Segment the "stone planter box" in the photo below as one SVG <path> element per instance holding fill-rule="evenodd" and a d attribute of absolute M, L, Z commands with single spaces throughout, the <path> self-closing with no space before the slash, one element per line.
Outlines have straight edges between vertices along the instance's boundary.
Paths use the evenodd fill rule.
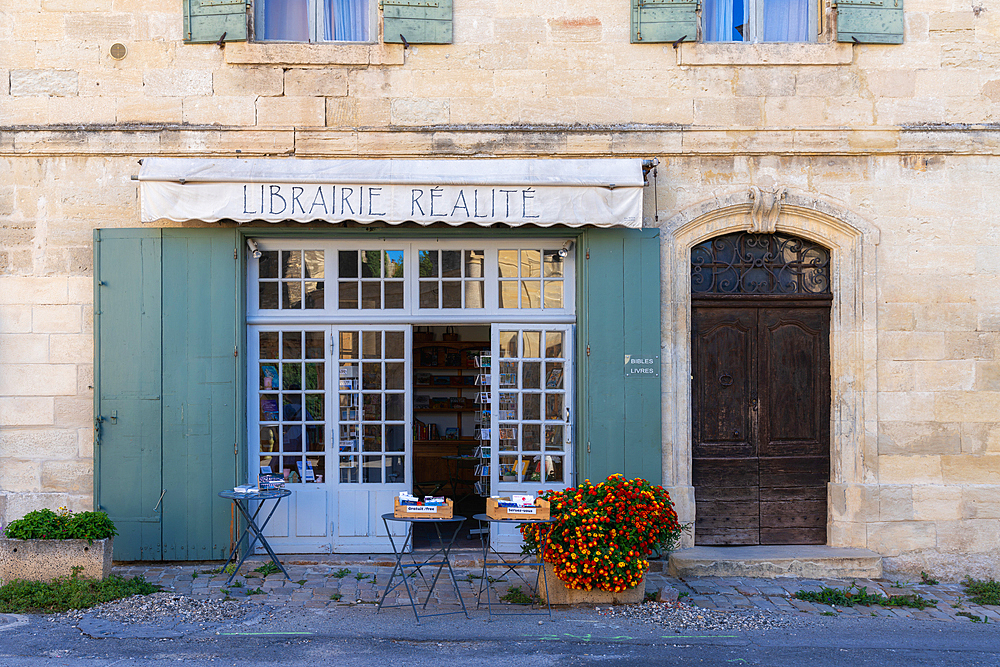
<path fill-rule="evenodd" d="M 74 567 L 82 567 L 79 577 L 105 579 L 111 575 L 113 541 L 114 537 L 103 540 L 23 540 L 0 538 L 0 582 L 6 583 L 15 579 L 49 582 L 58 577 L 72 575 Z"/>
<path fill-rule="evenodd" d="M 550 601 L 550 605 L 566 605 L 589 604 L 601 605 L 620 604 L 637 604 L 643 602 L 645 593 L 645 573 L 638 586 L 619 592 L 612 592 L 600 590 L 594 590 L 586 591 L 567 588 L 564 582 L 556 576 L 554 567 L 551 563 L 545 562 L 544 567 Z M 545 586 L 540 576 L 537 583 L 537 595 L 545 602 Z"/>

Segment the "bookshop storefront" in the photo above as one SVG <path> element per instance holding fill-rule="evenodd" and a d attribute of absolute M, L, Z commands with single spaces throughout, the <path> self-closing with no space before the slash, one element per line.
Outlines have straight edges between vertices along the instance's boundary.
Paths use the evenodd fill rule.
<path fill-rule="evenodd" d="M 482 512 L 487 495 L 535 494 L 616 472 L 660 480 L 659 247 L 655 230 L 641 230 L 643 174 L 640 160 L 391 160 L 353 161 L 146 159 L 139 174 L 143 221 L 216 222 L 212 227 L 97 231 L 97 246 L 98 488 L 99 504 L 124 523 L 120 559 L 164 560 L 220 557 L 229 548 L 230 508 L 214 494 L 268 472 L 282 475 L 293 492 L 269 524 L 271 546 L 284 553 L 388 552 L 381 516 L 400 492 L 452 497 L 461 516 Z M 519 535 L 512 529 L 494 536 L 497 544 L 516 551 Z M 134 350 L 132 368 L 122 359 L 121 350 Z"/>

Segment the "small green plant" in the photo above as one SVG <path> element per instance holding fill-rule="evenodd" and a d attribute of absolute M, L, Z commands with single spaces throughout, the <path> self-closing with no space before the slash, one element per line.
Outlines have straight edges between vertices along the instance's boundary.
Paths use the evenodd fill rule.
<path fill-rule="evenodd" d="M 336 601 L 337 601 L 341 600 L 343 596 L 342 595 L 341 593 L 333 593 L 335 594 L 331 594 L 330 599 Z"/>
<path fill-rule="evenodd" d="M 845 589 L 839 589 L 827 587 L 819 591 L 811 591 L 799 590 L 793 597 L 801 600 L 836 606 L 852 607 L 856 605 L 865 606 L 877 605 L 889 607 L 901 607 L 914 608 L 922 610 L 937 605 L 936 601 L 927 599 L 915 594 L 886 596 L 879 594 L 868 593 L 867 588 L 853 585 Z"/>
<path fill-rule="evenodd" d="M 921 571 L 920 575 L 921 577 L 921 583 L 924 585 L 936 585 L 940 583 L 937 579 L 933 578 L 925 571 Z"/>
<path fill-rule="evenodd" d="M 822 614 L 820 615 L 827 616 L 837 616 L 837 613 L 833 611 L 825 611 L 820 613 Z"/>
<path fill-rule="evenodd" d="M 244 587 L 244 583 L 243 582 L 238 580 L 234 580 L 231 585 L 234 588 L 240 588 Z"/>
<path fill-rule="evenodd" d="M 223 571 L 227 574 L 231 575 L 235 573 L 236 571 L 237 564 L 235 563 L 230 563 L 225 567 Z"/>
<path fill-rule="evenodd" d="M 299 580 L 294 583 L 296 583 L 300 585 L 300 586 L 305 584 L 307 580 Z"/>
<path fill-rule="evenodd" d="M 678 600 L 680 600 L 690 595 L 689 592 L 679 592 L 678 595 Z"/>
<path fill-rule="evenodd" d="M 114 575 L 104 580 L 80 578 L 78 568 L 72 575 L 55 579 L 52 583 L 15 580 L 0 586 L 0 613 L 44 612 L 49 613 L 63 612 L 72 609 L 82 609 L 106 602 L 137 595 L 148 595 L 161 589 L 157 586 L 149 583 L 141 576 L 125 579 L 119 575 Z"/>
<path fill-rule="evenodd" d="M 966 593 L 969 597 L 969 601 L 981 605 L 1000 605 L 1000 583 L 992 579 L 986 580 L 978 580 L 967 577 L 962 584 Z"/>
<path fill-rule="evenodd" d="M 898 580 L 896 580 L 892 585 L 891 583 L 891 587 L 896 588 L 903 588 L 903 584 Z"/>
<path fill-rule="evenodd" d="M 221 588 L 220 591 L 226 595 L 228 599 L 229 595 L 229 589 L 225 588 Z"/>
<path fill-rule="evenodd" d="M 370 577 L 370 575 L 364 573 L 358 572 L 359 573 L 355 574 L 355 580 L 361 581 Z"/>
<path fill-rule="evenodd" d="M 246 596 L 253 595 L 264 594 L 264 592 L 261 588 L 257 587 L 259 588 L 248 588 L 246 592 Z"/>
<path fill-rule="evenodd" d="M 203 574 L 210 575 L 214 575 L 218 574 L 223 571 L 221 567 L 217 568 L 216 568 L 208 570 L 201 570 L 200 573 Z"/>
<path fill-rule="evenodd" d="M 60 507 L 58 513 L 46 508 L 28 513 L 23 518 L 12 521 L 5 530 L 6 537 L 13 539 L 86 539 L 91 541 L 105 539 L 119 534 L 109 516 L 102 512 L 83 512 L 74 514 L 64 507 Z"/>
<path fill-rule="evenodd" d="M 199 575 L 200 574 L 196 571 L 195 571 L 193 572 L 192 573 L 192 579 L 197 579 Z"/>
<path fill-rule="evenodd" d="M 538 600 L 537 596 L 526 594 L 528 593 L 523 592 L 519 586 L 511 586 L 505 594 L 499 597 L 500 600 L 506 602 L 514 604 L 533 604 Z"/>
<path fill-rule="evenodd" d="M 981 617 L 966 611 L 961 612 L 957 612 L 956 616 L 962 616 L 968 618 L 975 623 L 987 623 L 988 621 L 986 616 Z"/>
<path fill-rule="evenodd" d="M 339 579 L 343 578 L 350 574 L 350 570 L 347 568 L 341 568 L 332 573 L 332 577 Z"/>
<path fill-rule="evenodd" d="M 270 561 L 258 567 L 253 570 L 257 572 L 260 572 L 262 576 L 266 577 L 272 574 L 279 572 L 281 570 L 272 562 Z"/>
<path fill-rule="evenodd" d="M 655 602 L 656 600 L 657 594 L 653 592 L 646 592 L 644 595 L 644 601 L 647 602 Z"/>

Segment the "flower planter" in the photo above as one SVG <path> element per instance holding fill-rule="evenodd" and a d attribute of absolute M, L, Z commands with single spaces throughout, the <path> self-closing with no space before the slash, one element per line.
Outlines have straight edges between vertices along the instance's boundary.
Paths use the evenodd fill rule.
<path fill-rule="evenodd" d="M 544 567 L 546 582 L 542 581 L 540 575 L 537 584 L 537 593 L 544 604 L 546 599 L 545 583 L 548 587 L 549 601 L 550 605 L 566 605 L 589 604 L 605 605 L 610 604 L 637 604 L 643 602 L 645 591 L 645 573 L 637 586 L 618 592 L 599 590 L 580 590 L 568 588 L 562 580 L 558 578 L 553 564 L 546 562 Z"/>
<path fill-rule="evenodd" d="M 82 567 L 78 576 L 104 580 L 111 574 L 113 541 L 112 537 L 101 540 L 68 539 L 64 540 L 46 539 L 25 540 L 0 538 L 0 582 L 5 583 L 15 579 L 48 582 L 58 577 L 73 575 L 73 567 Z"/>

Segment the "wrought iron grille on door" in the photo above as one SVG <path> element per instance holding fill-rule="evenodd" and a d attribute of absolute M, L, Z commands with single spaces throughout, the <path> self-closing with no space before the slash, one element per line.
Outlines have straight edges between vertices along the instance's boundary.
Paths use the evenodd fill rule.
<path fill-rule="evenodd" d="M 821 295 L 830 293 L 830 250 L 807 240 L 781 233 L 767 234 L 755 234 L 747 232 L 735 232 L 705 241 L 693 247 L 691 257 L 692 296 L 721 295 Z"/>

